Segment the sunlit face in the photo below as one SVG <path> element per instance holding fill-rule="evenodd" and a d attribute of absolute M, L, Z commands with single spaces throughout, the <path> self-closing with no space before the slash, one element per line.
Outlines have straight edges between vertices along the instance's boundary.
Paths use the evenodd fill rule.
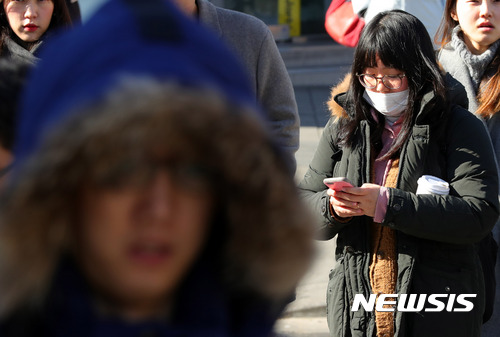
<path fill-rule="evenodd" d="M 174 3 L 185 13 L 189 15 L 193 15 L 196 16 L 197 14 L 197 8 L 196 1 L 194 0 L 173 0 L 173 4 Z"/>
<path fill-rule="evenodd" d="M 11 151 L 7 150 L 4 146 L 0 145 L 0 190 L 2 189 L 9 174 L 12 162 L 13 162 L 13 155 Z"/>
<path fill-rule="evenodd" d="M 26 42 L 34 42 L 39 40 L 42 35 L 46 32 L 50 24 L 54 8 L 54 3 L 50 0 L 4 0 L 3 3 L 4 9 L 10 26 L 16 35 L 22 40 Z"/>
<path fill-rule="evenodd" d="M 464 40 L 469 50 L 475 54 L 480 54 L 487 50 L 489 46 L 500 38 L 500 1 L 488 0 L 457 0 L 456 5 L 456 10 L 451 13 L 451 17 L 460 24 L 464 35 Z"/>
<path fill-rule="evenodd" d="M 376 67 L 370 67 L 365 69 L 363 74 L 372 76 L 374 88 L 367 88 L 366 90 L 377 92 L 386 93 L 391 93 L 400 92 L 408 89 L 408 81 L 406 76 L 403 76 L 404 72 L 395 68 L 389 67 L 383 64 L 379 57 L 377 55 L 376 60 Z M 387 84 L 394 82 L 398 83 L 397 89 L 391 89 L 383 83 L 382 77 L 386 76 L 385 80 Z M 367 81 L 365 78 L 365 83 Z"/>
<path fill-rule="evenodd" d="M 213 202 L 208 191 L 193 190 L 183 187 L 166 172 L 158 172 L 147 186 L 139 187 L 126 187 L 119 189 L 86 189 L 83 196 L 82 221 L 77 230 L 77 248 L 76 256 L 92 285 L 114 303 L 129 311 L 131 316 L 143 318 L 158 310 L 179 285 L 199 254 L 205 243 L 212 214 Z"/>

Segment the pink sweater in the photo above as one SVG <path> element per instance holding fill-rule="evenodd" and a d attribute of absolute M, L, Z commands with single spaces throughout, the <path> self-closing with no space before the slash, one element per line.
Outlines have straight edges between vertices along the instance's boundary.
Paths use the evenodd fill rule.
<path fill-rule="evenodd" d="M 384 220 L 387 208 L 389 195 L 388 188 L 384 187 L 387 175 L 392 164 L 392 160 L 377 160 L 388 152 L 394 140 L 400 132 L 402 125 L 402 118 L 399 118 L 396 122 L 392 123 L 386 121 L 384 130 L 382 134 L 382 139 L 383 147 L 374 163 L 375 183 L 381 186 L 378 199 L 377 200 L 374 221 L 380 223 Z"/>

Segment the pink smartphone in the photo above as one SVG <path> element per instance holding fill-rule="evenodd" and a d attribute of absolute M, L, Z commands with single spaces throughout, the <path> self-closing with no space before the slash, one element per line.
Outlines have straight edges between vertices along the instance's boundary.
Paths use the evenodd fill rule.
<path fill-rule="evenodd" d="M 354 187 L 354 186 L 347 178 L 343 177 L 335 177 L 333 178 L 326 178 L 323 180 L 324 184 L 330 188 L 331 189 L 336 191 L 340 191 L 345 187 Z"/>

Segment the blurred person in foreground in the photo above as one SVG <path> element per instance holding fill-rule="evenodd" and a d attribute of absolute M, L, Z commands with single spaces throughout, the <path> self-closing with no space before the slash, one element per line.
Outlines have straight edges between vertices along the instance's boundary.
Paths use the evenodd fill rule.
<path fill-rule="evenodd" d="M 0 336 L 136 336 L 144 333 L 162 336 L 267 336 L 306 267 L 312 252 L 309 223 L 280 149 L 266 131 L 258 114 L 248 103 L 252 92 L 245 86 L 243 73 L 231 55 L 214 37 L 178 14 L 174 8 L 162 1 L 114 0 L 105 5 L 91 21 L 48 45 L 26 91 L 16 146 L 17 164 L 3 198 L 0 222 Z M 100 51 L 98 57 L 84 57 L 89 49 Z M 66 41 L 76 39 L 83 42 L 69 47 Z M 158 61 L 165 58 L 177 60 L 170 64 Z M 61 45 L 67 46 L 63 57 L 60 53 Z M 161 22 L 161 31 L 151 22 Z M 123 28 L 122 22 L 136 22 Z M 109 45 L 107 50 L 98 48 L 102 44 Z M 211 45 L 210 52 L 200 52 Z M 130 37 L 123 40 L 117 33 Z M 39 109 L 29 108 L 36 102 Z M 95 30 L 106 33 L 95 36 Z M 154 60 L 151 54 L 163 56 Z"/>

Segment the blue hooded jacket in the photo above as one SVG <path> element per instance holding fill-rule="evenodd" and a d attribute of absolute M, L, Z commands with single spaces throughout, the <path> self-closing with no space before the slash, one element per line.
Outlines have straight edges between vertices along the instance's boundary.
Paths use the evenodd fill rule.
<path fill-rule="evenodd" d="M 139 78 L 143 77 L 174 82 L 189 87 L 209 87 L 220 92 L 235 104 L 255 107 L 255 96 L 248 85 L 246 75 L 237 60 L 218 38 L 182 14 L 166 0 L 111 0 L 99 10 L 88 23 L 49 41 L 40 55 L 41 60 L 31 77 L 24 94 L 15 149 L 16 162 L 22 162 L 38 150 L 49 133 L 75 114 L 85 111 L 84 107 L 99 101 L 125 78 Z M 173 327 L 151 322 L 144 324 L 126 324 L 120 321 L 103 320 L 94 313 L 86 287 L 70 262 L 60 269 L 54 283 L 55 294 L 46 308 L 34 316 L 35 324 L 30 316 L 20 318 L 20 322 L 32 322 L 27 326 L 14 319 L 0 326 L 0 335 L 30 336 L 35 334 L 39 336 L 91 336 L 131 336 L 148 330 L 162 336 L 262 336 L 270 334 L 275 317 L 269 314 L 265 306 L 249 312 L 240 312 L 236 323 L 229 301 L 218 283 L 212 280 L 211 271 L 202 268 L 196 270 L 197 275 L 188 290 L 182 293 L 182 307 Z"/>
<path fill-rule="evenodd" d="M 256 102 L 249 85 L 246 74 L 239 62 L 219 39 L 192 20 L 180 13 L 178 9 L 165 0 L 112 0 L 107 3 L 84 25 L 53 39 L 42 51 L 40 55 L 41 60 L 26 88 L 20 116 L 15 153 L 17 161 L 22 161 L 39 146 L 45 135 L 52 127 L 82 106 L 97 101 L 124 77 L 137 76 L 145 76 L 157 79 L 170 79 L 175 82 L 189 86 L 209 86 L 222 92 L 229 99 L 236 103 L 255 106 Z"/>

